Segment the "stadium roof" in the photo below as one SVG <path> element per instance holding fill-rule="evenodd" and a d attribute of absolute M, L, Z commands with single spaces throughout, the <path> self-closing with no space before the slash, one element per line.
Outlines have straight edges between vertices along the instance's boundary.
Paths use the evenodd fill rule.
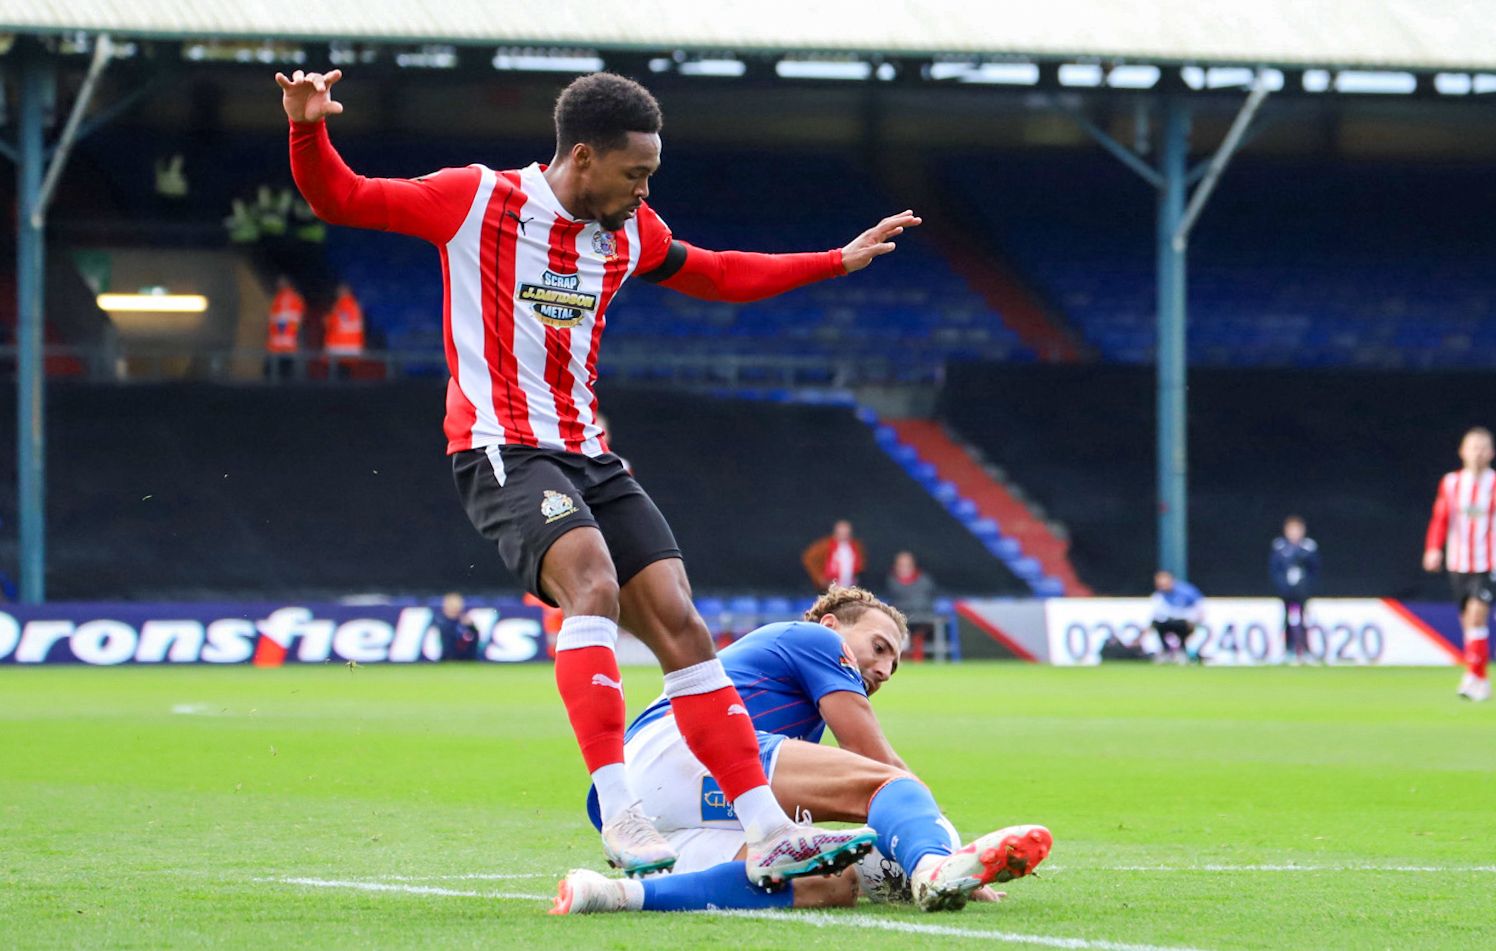
<path fill-rule="evenodd" d="M 120 37 L 333 40 L 569 46 L 602 49 L 881 53 L 888 55 L 1008 55 L 1044 58 L 1094 57 L 1170 63 L 1240 63 L 1282 66 L 1355 66 L 1414 69 L 1496 69 L 1496 0 L 1040 0 L 509 0 L 49 0 L 0 0 L 0 30 L 19 32 L 107 31 Z"/>

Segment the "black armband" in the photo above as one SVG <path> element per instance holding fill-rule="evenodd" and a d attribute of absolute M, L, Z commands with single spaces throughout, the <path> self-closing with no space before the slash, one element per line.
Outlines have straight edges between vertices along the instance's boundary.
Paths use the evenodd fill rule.
<path fill-rule="evenodd" d="M 641 279 L 648 282 L 657 284 L 669 279 L 679 272 L 686 260 L 687 254 L 687 246 L 680 241 L 672 240 L 664 260 L 657 267 L 646 273 L 637 275 Z"/>

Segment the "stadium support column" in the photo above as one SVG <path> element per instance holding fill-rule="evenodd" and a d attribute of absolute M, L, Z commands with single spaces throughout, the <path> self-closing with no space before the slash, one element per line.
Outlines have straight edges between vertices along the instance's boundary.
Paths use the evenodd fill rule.
<path fill-rule="evenodd" d="M 1186 411 L 1186 244 L 1174 240 L 1185 215 L 1190 114 L 1187 106 L 1179 97 L 1172 97 L 1165 103 L 1157 215 L 1157 405 L 1158 567 L 1187 578 L 1188 466 Z"/>
<path fill-rule="evenodd" d="M 18 304 L 16 334 L 17 394 L 17 505 L 19 540 L 19 592 L 22 603 L 41 603 L 45 598 L 45 516 L 43 326 L 45 274 L 43 226 L 35 212 L 39 209 L 44 167 L 43 126 L 54 79 L 50 63 L 41 47 L 23 37 L 18 44 L 21 77 L 18 114 L 19 136 L 17 186 L 17 272 Z"/>

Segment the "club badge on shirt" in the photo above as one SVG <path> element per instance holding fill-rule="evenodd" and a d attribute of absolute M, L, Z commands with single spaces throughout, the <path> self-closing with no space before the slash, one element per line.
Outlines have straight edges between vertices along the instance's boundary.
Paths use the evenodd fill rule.
<path fill-rule="evenodd" d="M 611 232 L 605 231 L 600 228 L 593 233 L 591 240 L 592 251 L 607 260 L 611 260 L 617 256 L 617 241 L 615 235 Z"/>

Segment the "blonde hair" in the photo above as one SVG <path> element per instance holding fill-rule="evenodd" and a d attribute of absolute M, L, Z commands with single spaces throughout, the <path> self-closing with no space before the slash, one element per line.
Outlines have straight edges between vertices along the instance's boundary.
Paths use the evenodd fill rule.
<path fill-rule="evenodd" d="M 908 620 L 902 612 L 877 598 L 872 592 L 860 587 L 845 587 L 834 584 L 820 596 L 804 614 L 804 621 L 816 622 L 828 614 L 837 618 L 838 622 L 849 625 L 854 624 L 869 611 L 879 611 L 894 621 L 898 629 L 901 639 L 908 639 Z"/>

